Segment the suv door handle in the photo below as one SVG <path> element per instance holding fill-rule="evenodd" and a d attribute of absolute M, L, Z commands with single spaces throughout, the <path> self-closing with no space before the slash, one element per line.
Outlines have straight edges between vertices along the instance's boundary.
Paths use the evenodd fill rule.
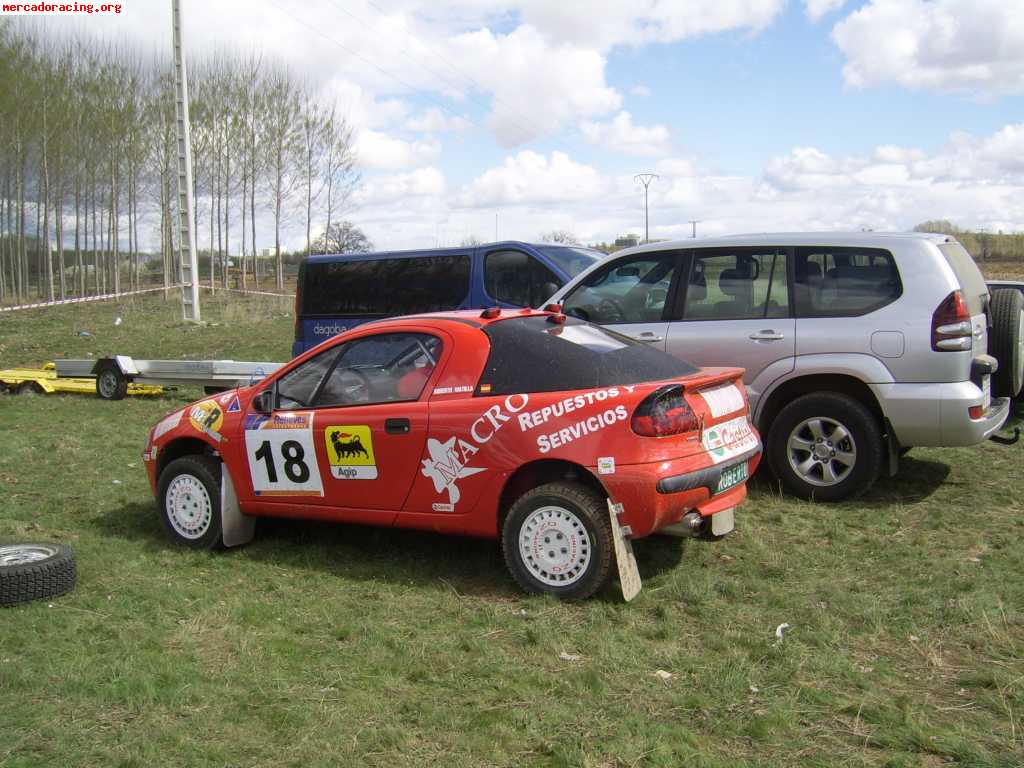
<path fill-rule="evenodd" d="M 394 434 L 398 435 L 403 434 L 408 434 L 411 428 L 409 419 L 405 418 L 389 418 L 385 420 L 385 432 L 388 434 Z"/>
<path fill-rule="evenodd" d="M 634 337 L 636 340 L 647 343 L 655 343 L 664 341 L 664 337 L 657 334 L 651 331 L 645 331 Z"/>
<path fill-rule="evenodd" d="M 764 329 L 749 335 L 750 340 L 760 341 L 763 340 L 768 341 L 781 340 L 785 339 L 785 335 L 771 329 Z"/>

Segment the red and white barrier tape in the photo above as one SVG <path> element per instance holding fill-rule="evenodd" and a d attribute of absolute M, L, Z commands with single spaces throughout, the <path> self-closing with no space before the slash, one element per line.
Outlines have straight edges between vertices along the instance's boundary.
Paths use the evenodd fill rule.
<path fill-rule="evenodd" d="M 0 312 L 42 308 L 71 304 L 114 299 L 165 290 L 163 286 L 158 287 L 129 291 L 63 299 L 12 306 L 0 306 Z M 217 286 L 214 291 L 225 291 L 249 295 L 273 296 L 283 298 L 294 298 L 294 294 L 284 294 L 261 291 L 226 288 Z M 179 284 L 167 286 L 166 290 L 172 290 L 180 288 Z M 210 285 L 200 285 L 200 287 L 209 290 Z"/>

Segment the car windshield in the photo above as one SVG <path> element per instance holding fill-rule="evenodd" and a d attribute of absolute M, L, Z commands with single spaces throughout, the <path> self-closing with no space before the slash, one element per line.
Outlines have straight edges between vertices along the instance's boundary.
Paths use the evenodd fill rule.
<path fill-rule="evenodd" d="M 580 247 L 540 245 L 535 247 L 545 256 L 553 261 L 558 268 L 571 277 L 574 277 L 598 261 L 604 258 L 605 254 L 597 250 Z"/>
<path fill-rule="evenodd" d="M 552 323 L 548 315 L 507 319 L 484 327 L 492 348 L 477 393 L 501 394 L 564 391 L 633 384 L 690 376 L 698 371 L 696 367 L 636 340 L 602 327 L 569 316 L 564 323 Z"/>

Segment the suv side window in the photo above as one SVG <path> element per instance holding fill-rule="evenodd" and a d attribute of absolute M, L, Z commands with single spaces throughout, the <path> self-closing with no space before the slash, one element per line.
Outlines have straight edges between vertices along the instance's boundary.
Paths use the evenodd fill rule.
<path fill-rule="evenodd" d="M 839 317 L 860 316 L 878 309 L 896 300 L 903 291 L 898 270 L 891 252 L 882 249 L 826 247 L 801 247 L 796 249 L 794 268 L 794 294 L 797 317 Z"/>
<path fill-rule="evenodd" d="M 499 250 L 486 254 L 484 266 L 484 279 L 486 293 L 493 299 L 518 306 L 537 307 L 562 286 L 562 281 L 547 267 L 535 258 L 523 252 L 514 250 Z"/>
<path fill-rule="evenodd" d="M 633 258 L 616 261 L 593 273 L 563 300 L 563 310 L 568 314 L 599 324 L 646 323 L 662 321 L 675 269 L 676 255 L 673 251 L 640 255 Z"/>
<path fill-rule="evenodd" d="M 779 249 L 742 249 L 723 251 L 717 249 L 711 252 L 696 251 L 692 257 L 685 295 L 683 320 L 709 320 L 783 318 L 790 316 L 787 268 L 788 255 Z"/>

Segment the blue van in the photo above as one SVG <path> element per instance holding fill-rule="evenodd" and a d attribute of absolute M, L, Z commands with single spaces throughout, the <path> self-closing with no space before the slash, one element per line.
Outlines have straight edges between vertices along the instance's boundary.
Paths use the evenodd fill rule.
<path fill-rule="evenodd" d="M 605 256 L 602 252 L 584 247 L 509 241 L 470 247 L 360 254 L 316 255 L 304 260 L 299 269 L 295 303 L 295 338 L 292 351 L 293 357 L 335 335 L 367 321 L 393 316 L 469 308 L 539 306 L 571 278 Z"/>

